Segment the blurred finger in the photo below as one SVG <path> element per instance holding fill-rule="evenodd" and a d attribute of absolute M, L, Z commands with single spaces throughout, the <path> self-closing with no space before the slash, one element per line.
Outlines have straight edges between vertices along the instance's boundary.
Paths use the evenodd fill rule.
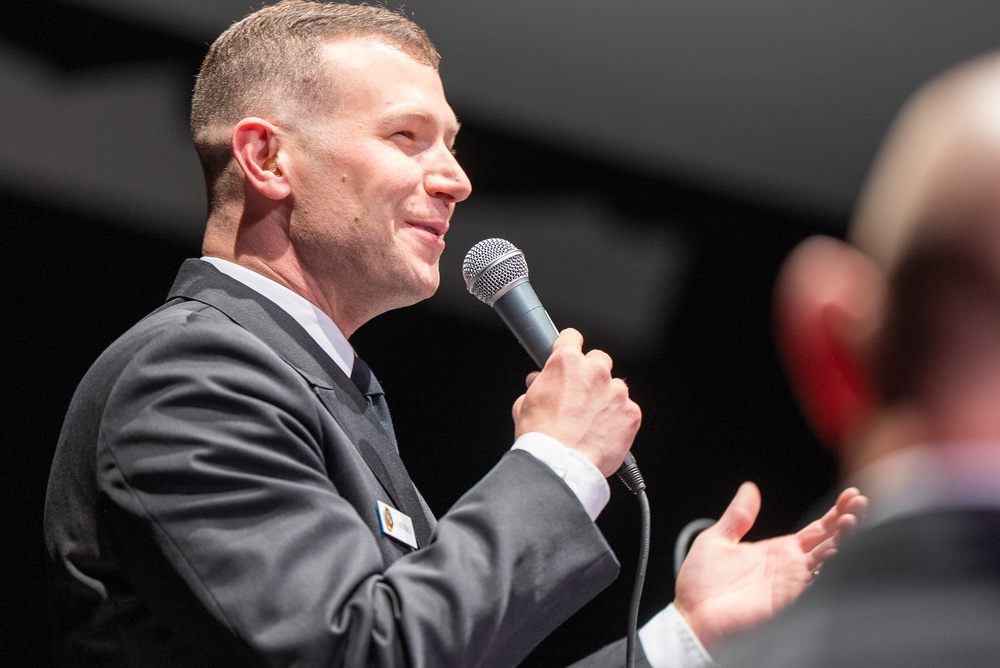
<path fill-rule="evenodd" d="M 837 548 L 833 538 L 829 538 L 816 546 L 816 548 L 805 554 L 805 566 L 809 571 L 814 573 L 820 570 L 825 561 L 837 553 Z"/>
<path fill-rule="evenodd" d="M 832 538 L 836 542 L 842 529 L 851 529 L 856 523 L 857 519 L 852 510 L 858 510 L 863 511 L 867 504 L 867 499 L 855 488 L 847 488 L 840 493 L 836 502 L 820 519 L 816 520 L 805 527 L 796 534 L 803 552 L 809 552 L 813 550 L 824 541 Z"/>
<path fill-rule="evenodd" d="M 838 499 L 838 506 L 844 513 L 853 515 L 860 520 L 864 517 L 867 511 L 870 500 L 855 488 L 848 488 Z M 845 497 L 848 492 L 853 492 L 853 494 Z"/>

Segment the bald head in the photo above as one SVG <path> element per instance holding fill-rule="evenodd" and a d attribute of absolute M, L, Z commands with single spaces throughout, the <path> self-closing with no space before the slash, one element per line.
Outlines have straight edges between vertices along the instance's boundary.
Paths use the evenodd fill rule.
<path fill-rule="evenodd" d="M 995 209 L 1000 195 L 1000 84 L 1000 52 L 968 62 L 933 79 L 914 94 L 903 108 L 886 138 L 865 184 L 850 228 L 850 240 L 887 270 L 892 268 L 910 239 L 934 225 L 954 224 L 956 217 L 976 216 L 976 210 Z"/>
<path fill-rule="evenodd" d="M 874 357 L 874 376 L 884 403 L 914 402 L 939 414 L 953 411 L 952 398 L 962 395 L 980 372 L 989 373 L 994 359 L 1000 352 L 1000 55 L 992 54 L 960 66 L 931 81 L 911 98 L 891 130 L 862 195 L 851 230 L 851 241 L 875 260 L 888 277 L 884 319 Z"/>
<path fill-rule="evenodd" d="M 787 367 L 805 413 L 821 436 L 841 450 L 847 470 L 915 440 L 1000 438 L 1000 260 L 1000 52 L 968 62 L 930 81 L 911 97 L 890 129 L 863 188 L 849 232 L 850 245 L 832 238 L 814 239 L 800 245 L 786 262 L 777 282 L 775 305 L 777 335 Z M 982 397 L 988 397 L 989 410 L 971 410 L 983 404 Z"/>

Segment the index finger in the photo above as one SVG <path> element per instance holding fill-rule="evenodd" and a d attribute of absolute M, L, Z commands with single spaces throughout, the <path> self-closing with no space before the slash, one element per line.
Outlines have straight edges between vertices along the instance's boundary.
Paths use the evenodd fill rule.
<path fill-rule="evenodd" d="M 583 337 L 579 331 L 573 328 L 567 328 L 562 330 L 553 344 L 552 348 L 553 352 L 562 348 L 572 348 L 582 353 Z"/>

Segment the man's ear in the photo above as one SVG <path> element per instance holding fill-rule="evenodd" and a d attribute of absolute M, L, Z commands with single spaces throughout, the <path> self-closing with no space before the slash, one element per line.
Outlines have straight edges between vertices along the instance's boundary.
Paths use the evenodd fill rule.
<path fill-rule="evenodd" d="M 277 200 L 283 199 L 291 193 L 290 183 L 286 174 L 287 166 L 282 166 L 282 154 L 280 137 L 275 126 L 271 123 L 260 118 L 248 117 L 238 122 L 232 131 L 231 144 L 234 157 L 248 184 L 267 198 Z"/>
<path fill-rule="evenodd" d="M 776 338 L 791 382 L 803 410 L 817 435 L 831 447 L 840 448 L 872 414 L 876 401 L 870 366 L 872 350 L 880 319 L 884 292 L 884 276 L 872 260 L 848 244 L 829 237 L 811 237 L 795 248 L 783 265 L 776 284 L 774 301 Z"/>

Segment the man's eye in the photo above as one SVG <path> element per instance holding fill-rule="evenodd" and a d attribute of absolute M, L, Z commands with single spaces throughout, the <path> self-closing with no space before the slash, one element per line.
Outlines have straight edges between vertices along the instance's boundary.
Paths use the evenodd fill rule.
<path fill-rule="evenodd" d="M 399 131 L 394 133 L 394 136 L 400 136 L 405 138 L 409 140 L 416 140 L 416 134 L 410 131 Z"/>

